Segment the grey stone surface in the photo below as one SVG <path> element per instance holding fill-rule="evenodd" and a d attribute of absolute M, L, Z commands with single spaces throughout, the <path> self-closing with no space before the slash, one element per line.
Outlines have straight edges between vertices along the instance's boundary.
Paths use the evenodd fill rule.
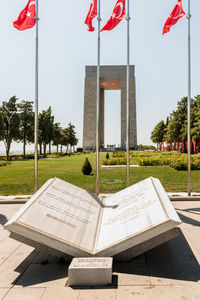
<path fill-rule="evenodd" d="M 80 292 L 79 290 L 76 290 L 69 287 L 47 287 L 42 297 L 41 296 L 41 300 L 77 300 Z"/>
<path fill-rule="evenodd" d="M 22 288 L 24 289 L 16 288 L 12 288 L 6 295 L 3 299 L 6 300 L 28 300 L 26 299 L 35 300 L 40 300 L 45 291 L 45 288 L 33 288 L 35 289 L 29 288 Z"/>
<path fill-rule="evenodd" d="M 152 287 L 148 286 L 139 286 L 135 287 L 131 286 L 126 286 L 122 287 L 118 287 L 120 288 L 116 291 L 116 300 L 154 300 L 153 296 Z"/>
<path fill-rule="evenodd" d="M 0 288 L 0 300 L 2 300 L 7 293 L 9 292 L 9 288 Z"/>
<path fill-rule="evenodd" d="M 20 274 L 23 274 L 33 261 L 33 260 L 36 254 L 37 255 L 36 251 L 33 251 L 33 248 L 23 244 L 15 250 L 12 254 L 8 254 L 7 258 L 4 262 L 0 264 L 0 275 L 1 273 L 0 287 L 4 288 L 5 287 L 12 287 L 15 282 L 17 281 L 20 276 Z"/>
<path fill-rule="evenodd" d="M 150 286 L 151 284 L 148 272 L 148 267 L 147 269 L 146 263 L 139 263 L 134 261 L 127 263 L 114 263 L 113 274 L 114 275 L 116 276 L 117 280 L 118 286 Z"/>
<path fill-rule="evenodd" d="M 22 287 L 38 287 L 65 287 L 66 283 L 67 283 L 68 271 L 68 265 L 52 264 L 48 264 L 44 265 L 40 264 L 31 264 L 27 269 L 25 273 L 15 282 L 15 286 Z"/>
<path fill-rule="evenodd" d="M 190 284 L 192 285 L 186 286 L 178 285 L 168 286 L 170 285 L 164 286 L 155 286 L 152 290 L 154 297 L 153 299 L 158 300 L 199 300 L 200 298 L 200 285 Z"/>
<path fill-rule="evenodd" d="M 139 257 L 133 259 L 131 263 L 114 263 L 113 283 L 111 287 L 94 288 L 90 289 L 79 288 L 73 289 L 66 286 L 67 278 L 67 265 L 54 264 L 42 265 L 34 262 L 35 254 L 32 248 L 23 244 L 12 253 L 8 255 L 7 259 L 0 264 L 0 299 L 6 299 L 5 295 L 13 297 L 7 299 L 20 300 L 26 295 L 26 300 L 36 300 L 39 294 L 41 299 L 62 300 L 66 299 L 75 300 L 141 300 L 200 300 L 200 268 L 198 258 L 200 254 L 200 202 L 196 201 L 178 201 L 173 203 L 183 223 L 180 226 L 180 233 L 178 238 L 165 243 L 158 247 L 147 252 Z M 0 204 L 0 210 L 6 219 L 12 217 L 19 208 L 16 209 L 15 205 L 7 205 L 3 207 Z M 4 245 L 5 240 L 1 240 L 0 244 Z M 0 225 L 0 234 L 3 229 Z"/>
<path fill-rule="evenodd" d="M 74 258 L 71 263 L 69 267 L 69 271 L 68 273 L 69 279 L 68 284 L 69 282 L 69 286 L 101 286 L 110 285 L 112 281 L 112 269 L 113 259 L 111 258 L 106 258 L 102 257 L 100 258 Z"/>
<path fill-rule="evenodd" d="M 84 112 L 83 135 L 83 149 L 96 149 L 96 108 L 97 86 L 97 66 L 86 66 L 85 88 L 84 101 Z M 116 90 L 114 89 L 121 90 L 121 147 L 124 148 L 126 147 L 126 85 L 126 66 L 101 66 L 100 77 L 100 81 L 120 81 L 120 87 L 101 87 L 100 92 L 100 145 L 104 145 L 104 90 Z M 135 80 L 135 75 L 134 66 L 130 66 L 130 132 L 130 147 L 135 147 L 137 144 L 137 137 L 136 114 L 136 103 Z"/>
<path fill-rule="evenodd" d="M 112 289 L 92 289 L 90 290 L 80 290 L 80 294 L 79 295 L 78 300 L 115 300 L 116 294 L 116 290 Z"/>

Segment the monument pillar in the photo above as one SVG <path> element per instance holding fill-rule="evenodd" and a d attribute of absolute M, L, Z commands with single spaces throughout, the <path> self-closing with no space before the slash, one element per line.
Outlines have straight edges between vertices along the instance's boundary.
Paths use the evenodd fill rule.
<path fill-rule="evenodd" d="M 100 143 L 100 147 L 104 146 L 104 90 L 121 90 L 121 148 L 124 149 L 126 148 L 126 105 L 126 66 L 101 66 L 100 77 L 100 124 L 99 133 Z M 97 66 L 86 66 L 85 88 L 84 101 L 84 113 L 83 136 L 83 150 L 96 150 L 96 107 L 97 85 Z M 134 66 L 130 66 L 130 148 L 135 148 L 137 145 L 137 137 L 136 114 L 136 104 L 135 83 Z"/>
<path fill-rule="evenodd" d="M 100 148 L 103 147 L 104 147 L 104 89 L 101 88 L 100 91 L 100 131 L 99 129 L 100 135 Z"/>
<path fill-rule="evenodd" d="M 121 148 L 124 149 L 126 148 L 126 110 L 127 112 L 126 105 L 126 81 L 124 78 L 121 82 Z"/>
<path fill-rule="evenodd" d="M 97 79 L 95 78 L 87 78 L 86 76 L 85 81 L 85 87 L 84 100 L 85 98 L 84 105 L 84 116 L 83 133 L 84 131 L 83 138 L 83 149 L 95 149 L 96 147 L 96 107 L 97 87 Z"/>

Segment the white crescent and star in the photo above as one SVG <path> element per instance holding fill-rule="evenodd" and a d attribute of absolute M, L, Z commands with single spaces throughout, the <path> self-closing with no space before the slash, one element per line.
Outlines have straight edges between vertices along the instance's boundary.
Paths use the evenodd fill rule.
<path fill-rule="evenodd" d="M 116 13 L 113 13 L 112 17 L 118 19 L 121 17 L 123 10 L 123 2 L 122 4 L 121 2 L 117 4 L 115 8 L 115 12 L 116 11 L 118 6 L 119 6 L 121 10 L 118 16 L 117 17 Z"/>
<path fill-rule="evenodd" d="M 35 1 L 31 1 L 29 5 L 29 9 L 32 5 L 35 5 Z"/>
<path fill-rule="evenodd" d="M 35 1 L 31 1 L 28 7 L 29 10 L 31 6 L 34 5 L 35 5 Z M 32 14 L 28 9 L 27 16 L 30 17 L 31 17 L 31 13 Z"/>
<path fill-rule="evenodd" d="M 181 10 L 180 5 L 178 9 L 177 7 L 177 12 L 175 16 L 172 18 L 175 20 L 178 18 L 181 12 Z"/>

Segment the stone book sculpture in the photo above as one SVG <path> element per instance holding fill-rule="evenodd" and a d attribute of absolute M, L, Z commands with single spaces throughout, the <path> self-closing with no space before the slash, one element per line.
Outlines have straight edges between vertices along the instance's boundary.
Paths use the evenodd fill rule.
<path fill-rule="evenodd" d="M 112 256 L 127 251 L 145 243 L 152 244 L 152 246 L 144 247 L 139 252 L 145 251 L 175 236 L 172 236 L 153 244 L 150 242 L 157 237 L 161 237 L 175 228 L 181 222 L 176 212 L 162 186 L 159 180 L 151 177 L 106 198 L 102 199 L 82 189 L 57 178 L 50 179 L 39 190 L 21 209 L 10 221 L 5 224 L 5 228 L 18 237 L 25 238 L 75 257 L 101 256 Z"/>

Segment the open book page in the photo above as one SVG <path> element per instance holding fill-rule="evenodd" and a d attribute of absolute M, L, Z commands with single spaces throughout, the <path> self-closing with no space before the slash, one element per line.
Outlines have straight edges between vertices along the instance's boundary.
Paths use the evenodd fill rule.
<path fill-rule="evenodd" d="M 167 213 L 162 204 L 159 198 L 152 181 L 154 178 L 148 178 L 109 197 L 105 199 L 100 228 L 97 238 L 96 247 L 95 249 L 97 252 L 129 238 L 130 237 L 135 235 L 156 225 L 166 221 L 169 219 Z"/>
<path fill-rule="evenodd" d="M 55 178 L 51 183 L 27 208 L 18 218 L 16 222 L 24 226 L 56 239 L 65 243 L 86 251 L 92 252 L 93 250 L 99 216 L 101 208 L 100 202 L 98 198 L 84 190 L 59 179 Z"/>

